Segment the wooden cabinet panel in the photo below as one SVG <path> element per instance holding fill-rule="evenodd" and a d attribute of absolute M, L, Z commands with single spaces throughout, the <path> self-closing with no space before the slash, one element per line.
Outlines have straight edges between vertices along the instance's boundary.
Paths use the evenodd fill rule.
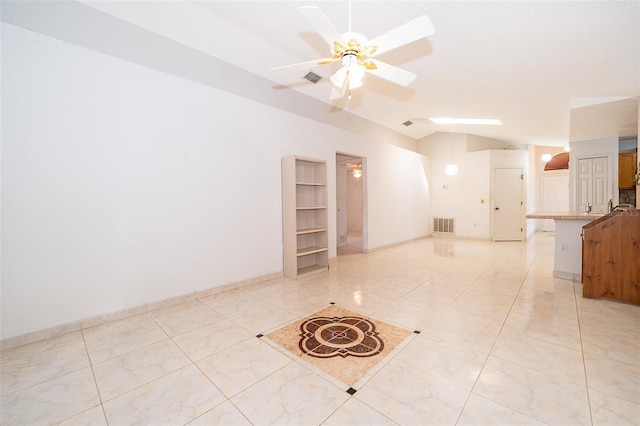
<path fill-rule="evenodd" d="M 640 305 L 640 209 L 621 209 L 613 212 L 584 226 L 583 231 L 582 281 L 583 285 L 583 298 L 606 298 L 615 299 Z"/>
<path fill-rule="evenodd" d="M 634 177 L 637 167 L 637 153 L 623 153 L 619 155 L 619 160 L 618 169 L 619 173 L 618 182 L 619 189 L 633 189 L 635 185 L 634 181 Z"/>

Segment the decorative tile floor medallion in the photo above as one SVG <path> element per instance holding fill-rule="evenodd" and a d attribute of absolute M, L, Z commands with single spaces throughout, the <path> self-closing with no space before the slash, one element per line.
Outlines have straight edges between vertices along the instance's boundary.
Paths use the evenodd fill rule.
<path fill-rule="evenodd" d="M 336 317 L 321 317 L 308 318 L 300 326 L 300 334 L 299 347 L 302 352 L 310 356 L 320 358 L 330 358 L 336 356 L 346 357 L 350 356 L 367 357 L 379 354 L 384 349 L 384 343 L 376 330 L 375 324 L 368 319 L 356 316 Z"/>
<path fill-rule="evenodd" d="M 399 344 L 412 334 L 408 331 L 333 305 L 300 321 L 297 321 L 267 335 L 268 338 L 306 361 L 337 379 L 350 386 L 354 384 L 388 355 Z"/>

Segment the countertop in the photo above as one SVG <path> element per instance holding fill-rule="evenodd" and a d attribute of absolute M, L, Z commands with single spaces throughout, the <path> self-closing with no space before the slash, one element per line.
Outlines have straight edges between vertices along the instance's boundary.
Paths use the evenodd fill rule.
<path fill-rule="evenodd" d="M 545 219 L 568 220 L 593 220 L 597 219 L 606 215 L 608 213 L 589 213 L 589 214 L 582 212 L 535 212 L 526 216 L 527 219 Z"/>

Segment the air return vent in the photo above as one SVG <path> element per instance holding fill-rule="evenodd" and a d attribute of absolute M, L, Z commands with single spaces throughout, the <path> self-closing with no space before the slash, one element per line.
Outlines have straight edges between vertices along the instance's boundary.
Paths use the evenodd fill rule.
<path fill-rule="evenodd" d="M 439 218 L 433 217 L 433 232 L 435 233 L 454 234 L 455 228 L 455 218 Z"/>
<path fill-rule="evenodd" d="M 408 127 L 409 126 L 413 124 L 413 122 L 409 120 L 406 121 L 402 123 L 403 125 Z"/>
<path fill-rule="evenodd" d="M 304 79 L 306 79 L 314 84 L 318 82 L 322 77 L 312 72 L 308 72 L 304 77 Z"/>

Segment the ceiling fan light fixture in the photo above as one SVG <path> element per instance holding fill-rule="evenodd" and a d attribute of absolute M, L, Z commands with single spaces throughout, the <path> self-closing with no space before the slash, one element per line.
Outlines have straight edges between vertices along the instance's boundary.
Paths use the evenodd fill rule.
<path fill-rule="evenodd" d="M 349 81 L 349 87 L 354 89 L 363 85 L 362 80 L 364 76 L 365 72 L 364 67 L 358 64 L 349 66 L 348 73 L 347 73 Z"/>
<path fill-rule="evenodd" d="M 331 82 L 338 88 L 342 88 L 346 79 L 347 73 L 347 67 L 342 67 L 334 73 L 330 78 Z"/>
<path fill-rule="evenodd" d="M 330 77 L 331 82 L 338 88 L 343 88 L 344 84 L 348 81 L 348 87 L 351 89 L 355 89 L 361 87 L 363 84 L 362 79 L 365 73 L 364 67 L 356 63 L 348 66 L 343 66 Z"/>

